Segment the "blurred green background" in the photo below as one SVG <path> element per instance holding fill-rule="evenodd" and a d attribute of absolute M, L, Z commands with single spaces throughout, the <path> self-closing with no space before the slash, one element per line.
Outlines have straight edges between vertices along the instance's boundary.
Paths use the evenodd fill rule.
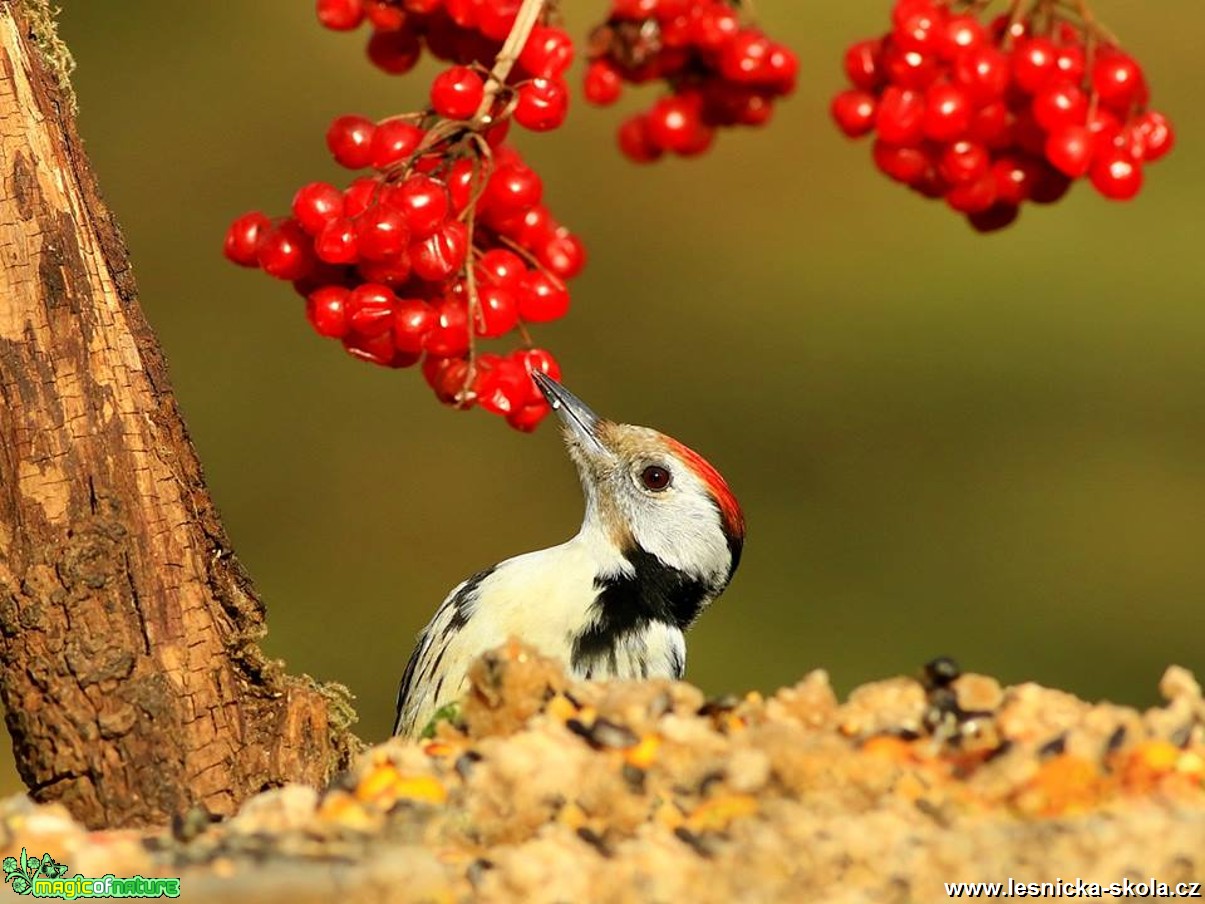
<path fill-rule="evenodd" d="M 841 691 L 949 652 L 968 668 L 1135 704 L 1153 703 L 1161 669 L 1173 661 L 1205 673 L 1205 297 L 1205 165 L 1199 36 L 1205 7 L 1187 0 L 1154 4 L 1100 0 L 1095 9 L 1145 64 L 1156 104 L 1175 119 L 1180 147 L 1152 169 L 1137 201 L 1112 205 L 1082 185 L 1054 208 L 1028 209 L 1007 233 L 982 238 L 946 209 L 889 183 L 871 168 L 868 145 L 844 141 L 826 118 L 847 43 L 885 29 L 888 0 L 829 3 L 757 0 L 762 23 L 802 55 L 801 87 L 766 130 L 724 134 L 706 158 L 637 168 L 618 157 L 612 136 L 620 112 L 576 105 L 564 130 L 516 138 L 543 176 L 553 211 L 586 239 L 591 257 L 569 317 L 536 333 L 562 359 L 568 385 L 604 414 L 664 429 L 704 452 L 729 477 L 750 522 L 746 555 L 733 586 L 690 634 L 689 678 L 709 691 L 772 689 L 823 666 Z M 76 55 L 82 135 L 131 246 L 144 307 L 171 361 L 176 390 L 234 545 L 269 607 L 269 650 L 295 670 L 346 683 L 357 696 L 363 737 L 383 738 L 412 639 L 450 587 L 482 565 L 569 537 L 580 520 L 579 487 L 553 429 L 521 436 L 482 412 L 460 414 L 436 405 L 418 373 L 366 367 L 312 334 L 288 287 L 224 263 L 219 244 L 229 219 L 252 207 L 283 213 L 300 183 L 339 177 L 321 138 L 331 116 L 348 111 L 380 116 L 422 106 L 433 63 L 402 79 L 380 75 L 361 58 L 363 37 L 319 29 L 308 1 L 62 0 L 62 32 Z M 576 36 L 602 14 L 604 4 L 564 4 Z"/>

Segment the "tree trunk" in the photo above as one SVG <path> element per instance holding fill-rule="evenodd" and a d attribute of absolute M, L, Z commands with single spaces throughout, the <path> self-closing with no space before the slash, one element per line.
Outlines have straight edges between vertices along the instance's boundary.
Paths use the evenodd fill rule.
<path fill-rule="evenodd" d="M 0 691 L 20 773 L 37 800 L 61 802 L 90 827 L 160 823 L 196 804 L 223 815 L 261 788 L 289 781 L 322 783 L 343 763 L 354 739 L 345 731 L 351 715 L 344 700 L 305 677 L 291 678 L 257 648 L 264 631 L 264 610 L 230 549 L 169 385 L 164 359 L 139 307 L 123 237 L 99 194 L 77 134 L 60 60 L 41 51 L 55 42 L 43 0 L 0 0 L 0 472 Z"/>

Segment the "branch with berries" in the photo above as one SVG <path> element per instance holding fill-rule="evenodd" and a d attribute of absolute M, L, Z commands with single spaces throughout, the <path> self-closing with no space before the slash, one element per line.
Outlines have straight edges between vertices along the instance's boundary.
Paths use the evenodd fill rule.
<path fill-rule="evenodd" d="M 555 131 L 567 117 L 571 97 L 565 78 L 576 51 L 552 0 L 317 0 L 317 19 L 329 29 L 350 32 L 368 26 L 367 57 L 391 76 L 409 74 L 425 52 L 452 65 L 433 79 L 429 108 L 376 121 L 353 115 L 336 117 L 325 138 L 336 161 L 359 175 L 343 188 L 319 181 L 303 186 L 294 197 L 291 216 L 275 219 L 255 211 L 236 220 L 225 237 L 227 258 L 291 283 L 306 300 L 307 316 L 318 335 L 338 340 L 356 358 L 396 369 L 418 365 L 441 403 L 499 413 L 516 429 L 532 431 L 550 411 L 531 375 L 560 376 L 554 355 L 533 343 L 532 328 L 560 319 L 570 310 L 570 282 L 586 264 L 585 245 L 545 206 L 543 181 L 507 139 L 511 123 L 535 132 Z M 852 87 L 833 98 L 832 116 L 851 139 L 874 133 L 872 160 L 881 172 L 928 198 L 941 199 L 983 233 L 1013 224 L 1024 203 L 1049 204 L 1061 199 L 1076 180 L 1087 179 L 1104 198 L 1129 201 L 1141 190 L 1144 167 L 1170 152 L 1175 137 L 1168 119 L 1151 107 L 1143 69 L 1096 20 L 1084 0 L 894 0 L 889 33 L 851 45 L 843 62 Z M 597 106 L 615 103 L 628 85 L 662 85 L 652 104 L 617 127 L 618 148 L 631 162 L 648 163 L 670 154 L 689 158 L 707 151 L 722 128 L 765 125 L 778 101 L 796 89 L 796 55 L 758 29 L 740 0 L 611 0 L 608 17 L 588 35 L 583 96 Z M 504 353 L 481 350 L 482 342 L 517 336 L 517 348 Z"/>
<path fill-rule="evenodd" d="M 502 416 L 517 430 L 532 431 L 551 410 L 531 378 L 536 372 L 560 379 L 556 358 L 532 342 L 531 327 L 560 319 L 570 308 L 569 282 L 587 261 L 584 246 L 545 206 L 543 181 L 507 140 L 511 122 L 536 133 L 554 130 L 564 122 L 570 103 L 565 77 L 575 48 L 550 0 L 317 0 L 320 23 L 339 32 L 370 25 L 367 56 L 381 71 L 398 76 L 410 72 L 425 51 L 452 64 L 432 81 L 429 108 L 375 122 L 355 114 L 337 117 L 326 132 L 327 147 L 339 164 L 360 174 L 344 188 L 320 181 L 304 185 L 295 193 L 290 216 L 275 219 L 256 211 L 237 218 L 226 234 L 225 254 L 232 262 L 290 282 L 306 300 L 307 317 L 318 335 L 338 340 L 353 357 L 390 368 L 418 365 L 440 402 L 462 409 L 477 406 Z M 619 127 L 619 147 L 634 161 L 654 160 L 667 150 L 687 157 L 707 149 L 719 127 L 764 124 L 774 100 L 793 91 L 797 63 L 790 51 L 766 37 L 725 0 L 615 0 L 608 19 L 593 32 L 584 94 L 597 105 L 615 101 L 624 83 L 664 82 L 669 92 L 647 112 Z M 479 342 L 516 335 L 519 347 L 507 353 L 481 351 Z"/>
<path fill-rule="evenodd" d="M 852 87 L 833 98 L 831 113 L 843 133 L 854 139 L 874 133 L 873 161 L 880 171 L 926 198 L 942 199 L 980 232 L 993 232 L 1014 223 L 1024 202 L 1048 205 L 1062 198 L 1076 180 L 1086 179 L 1105 199 L 1133 199 L 1142 188 L 1144 166 L 1162 159 L 1172 148 L 1175 136 L 1168 118 L 1149 107 L 1149 89 L 1141 66 L 1095 18 L 1084 0 L 1012 0 L 1004 5 L 987 0 L 895 0 L 891 31 L 881 37 L 854 43 L 845 54 L 844 69 Z"/>

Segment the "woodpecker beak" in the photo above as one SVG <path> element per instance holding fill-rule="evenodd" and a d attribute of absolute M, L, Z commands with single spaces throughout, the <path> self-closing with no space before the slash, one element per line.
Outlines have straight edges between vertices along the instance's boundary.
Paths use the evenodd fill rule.
<path fill-rule="evenodd" d="M 577 397 L 566 389 L 562 385 L 541 372 L 536 372 L 531 375 L 548 402 L 565 426 L 567 432 L 571 438 L 581 443 L 585 449 L 595 453 L 610 454 L 599 438 L 598 429 L 601 419 Z"/>

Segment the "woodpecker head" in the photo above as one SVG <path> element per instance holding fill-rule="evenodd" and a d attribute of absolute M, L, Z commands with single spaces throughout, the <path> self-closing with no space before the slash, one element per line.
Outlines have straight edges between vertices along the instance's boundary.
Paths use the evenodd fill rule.
<path fill-rule="evenodd" d="M 686 607 L 675 620 L 688 624 L 700 609 L 726 587 L 740 560 L 744 537 L 744 519 L 739 505 L 720 473 L 697 453 L 676 440 L 649 428 L 617 423 L 601 418 L 568 390 L 542 373 L 535 373 L 536 383 L 563 422 L 566 442 L 580 476 L 587 503 L 583 532 L 594 532 L 630 562 L 648 580 L 695 585 L 701 597 L 697 606 Z"/>

